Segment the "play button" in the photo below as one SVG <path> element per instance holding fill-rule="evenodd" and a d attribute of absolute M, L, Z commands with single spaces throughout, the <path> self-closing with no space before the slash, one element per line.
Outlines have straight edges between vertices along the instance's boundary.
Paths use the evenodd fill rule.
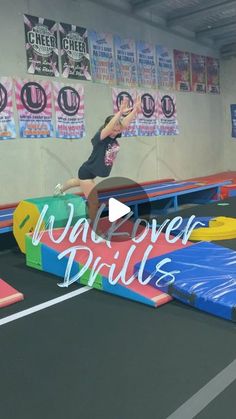
<path fill-rule="evenodd" d="M 128 206 L 122 203 L 116 199 L 115 198 L 111 198 L 109 199 L 108 210 L 108 214 L 109 222 L 113 222 L 128 214 L 131 210 Z"/>
<path fill-rule="evenodd" d="M 132 240 L 133 235 L 138 236 L 147 228 L 147 222 L 144 218 L 149 219 L 151 206 L 149 200 L 146 190 L 146 185 L 143 187 L 139 184 L 129 178 L 117 177 L 110 177 L 96 184 L 90 193 L 87 199 L 87 209 L 88 217 L 92 222 L 90 224 L 93 231 L 105 241 L 108 237 L 110 242 L 119 242 Z M 93 202 L 98 202 L 98 210 L 96 210 L 96 219 L 92 221 L 91 213 L 91 209 L 96 208 Z"/>

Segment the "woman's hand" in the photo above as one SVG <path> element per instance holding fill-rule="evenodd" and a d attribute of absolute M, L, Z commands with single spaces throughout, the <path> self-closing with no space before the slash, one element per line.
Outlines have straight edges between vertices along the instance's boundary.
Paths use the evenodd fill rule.
<path fill-rule="evenodd" d="M 133 107 L 129 107 L 128 104 L 129 106 L 129 100 L 127 97 L 123 99 L 120 105 L 120 109 L 118 110 L 122 113 L 120 114 L 128 114 L 131 110 L 132 112 Z"/>
<path fill-rule="evenodd" d="M 142 110 L 141 98 L 140 94 L 136 99 L 134 106 L 131 108 L 126 108 L 126 113 L 128 109 L 128 113 L 129 112 L 122 120 L 122 123 L 123 129 L 127 129 L 128 125 L 129 126 L 133 119 L 137 117 L 138 113 Z M 125 112 L 124 110 L 121 112 Z"/>
<path fill-rule="evenodd" d="M 142 109 L 142 105 L 141 96 L 139 96 L 141 95 L 137 96 L 136 101 L 134 107 L 134 108 L 138 114 Z"/>

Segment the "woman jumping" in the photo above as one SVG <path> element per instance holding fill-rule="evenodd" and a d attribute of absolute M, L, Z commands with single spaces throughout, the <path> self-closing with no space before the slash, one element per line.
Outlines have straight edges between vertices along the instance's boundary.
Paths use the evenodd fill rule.
<path fill-rule="evenodd" d="M 74 187 L 80 187 L 85 196 L 88 201 L 88 214 L 92 223 L 94 222 L 99 206 L 98 196 L 94 180 L 97 176 L 102 177 L 107 177 L 109 176 L 115 159 L 120 147 L 117 138 L 121 137 L 122 131 L 126 130 L 141 109 L 141 98 L 138 97 L 135 104 L 132 108 L 128 107 L 128 98 L 123 100 L 120 106 L 120 110 L 114 115 L 108 116 L 105 120 L 104 124 L 98 131 L 92 139 L 93 150 L 87 161 L 82 164 L 78 171 L 78 178 L 74 178 L 70 179 L 63 184 L 59 184 L 55 187 L 54 196 L 62 195 L 67 190 Z"/>

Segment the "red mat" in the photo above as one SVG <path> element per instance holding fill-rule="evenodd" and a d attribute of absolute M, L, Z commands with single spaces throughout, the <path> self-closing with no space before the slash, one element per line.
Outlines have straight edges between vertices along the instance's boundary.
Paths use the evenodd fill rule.
<path fill-rule="evenodd" d="M 227 172 L 222 172 L 206 176 L 193 178 L 187 179 L 189 181 L 194 181 L 207 183 L 220 182 L 228 180 L 230 180 L 234 183 L 236 183 L 236 171 L 225 171 Z"/>
<path fill-rule="evenodd" d="M 24 295 L 23 294 L 19 292 L 7 283 L 4 280 L 0 279 L 0 307 L 4 307 L 12 304 L 22 300 L 24 299 Z"/>

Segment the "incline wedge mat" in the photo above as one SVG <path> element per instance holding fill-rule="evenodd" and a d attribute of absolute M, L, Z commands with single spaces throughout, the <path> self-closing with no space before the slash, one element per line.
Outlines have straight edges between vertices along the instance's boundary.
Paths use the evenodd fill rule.
<path fill-rule="evenodd" d="M 169 278 L 161 279 L 159 274 L 154 275 L 150 283 L 158 289 L 168 293 L 173 297 L 185 303 L 204 311 L 229 320 L 236 321 L 236 252 L 230 249 L 211 243 L 201 242 L 177 251 L 164 255 L 172 260 L 168 263 L 169 271 L 180 271 L 174 274 L 175 278 L 174 282 L 170 284 Z M 144 278 L 155 272 L 155 265 L 160 261 L 159 257 L 147 260 Z M 139 263 L 135 268 L 139 269 Z"/>
<path fill-rule="evenodd" d="M 54 217 L 54 228 L 62 227 L 67 224 L 70 214 L 72 214 L 71 226 L 80 218 L 86 217 L 86 207 L 84 199 L 79 196 L 68 194 L 64 196 L 52 197 L 53 196 L 31 199 L 21 201 L 14 212 L 13 217 L 13 233 L 18 244 L 22 252 L 25 253 L 25 235 L 30 232 L 33 232 L 36 226 L 41 213 L 45 208 L 45 214 L 39 230 L 45 230 L 45 229 L 50 217 Z"/>

